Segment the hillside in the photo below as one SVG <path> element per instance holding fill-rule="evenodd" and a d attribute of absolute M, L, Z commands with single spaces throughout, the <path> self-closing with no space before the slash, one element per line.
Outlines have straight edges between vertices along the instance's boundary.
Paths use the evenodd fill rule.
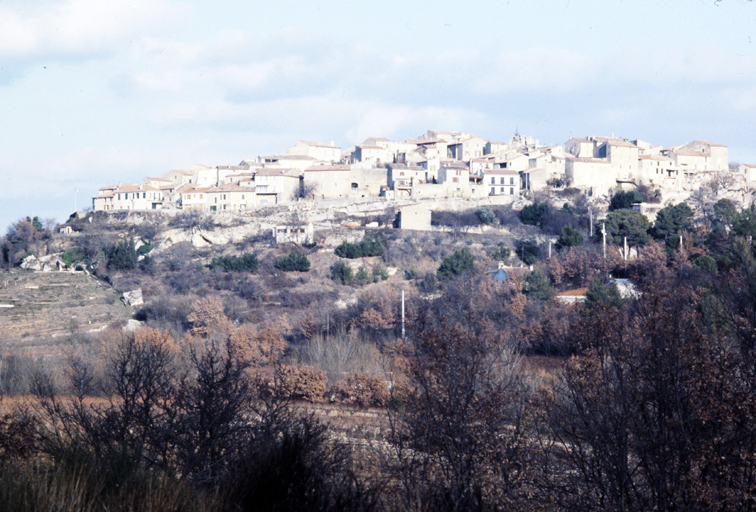
<path fill-rule="evenodd" d="M 0 310 L 0 328 L 7 352 L 23 348 L 29 356 L 48 354 L 55 351 L 54 347 L 70 332 L 94 332 L 114 323 L 124 321 L 132 316 L 132 311 L 120 301 L 120 293 L 111 286 L 92 276 L 81 273 L 57 272 L 17 272 L 0 276 Z"/>

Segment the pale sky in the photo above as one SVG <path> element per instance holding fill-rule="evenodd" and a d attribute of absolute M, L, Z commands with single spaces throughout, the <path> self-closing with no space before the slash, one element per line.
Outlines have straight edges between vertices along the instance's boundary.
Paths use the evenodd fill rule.
<path fill-rule="evenodd" d="M 227 166 L 261 154 L 282 153 L 298 139 L 331 142 L 345 149 L 373 135 L 402 140 L 432 129 L 472 132 L 491 140 L 508 140 L 515 130 L 549 144 L 562 144 L 571 136 L 612 135 L 670 145 L 703 138 L 730 146 L 730 160 L 756 164 L 756 3 L 743 0 L 542 0 L 357 2 L 272 0 L 267 2 L 138 0 L 123 1 L 87 0 L 0 0 L 0 230 L 27 214 L 64 221 L 73 210 L 75 189 L 81 210 L 104 184 L 133 182 L 196 163 Z"/>

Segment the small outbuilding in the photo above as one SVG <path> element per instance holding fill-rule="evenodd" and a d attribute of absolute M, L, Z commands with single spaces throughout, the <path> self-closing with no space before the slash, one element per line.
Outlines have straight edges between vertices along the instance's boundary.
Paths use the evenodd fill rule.
<path fill-rule="evenodd" d="M 397 216 L 397 228 L 402 229 L 418 230 L 429 231 L 431 228 L 431 211 L 424 205 L 418 204 L 401 208 Z"/>
<path fill-rule="evenodd" d="M 286 243 L 294 243 L 300 245 L 310 245 L 315 243 L 313 222 L 307 223 L 278 223 L 273 229 L 273 235 L 277 244 Z"/>

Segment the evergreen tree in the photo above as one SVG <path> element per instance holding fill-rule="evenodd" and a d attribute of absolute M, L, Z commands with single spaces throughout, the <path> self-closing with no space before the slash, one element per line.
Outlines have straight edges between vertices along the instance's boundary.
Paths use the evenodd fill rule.
<path fill-rule="evenodd" d="M 466 247 L 458 250 L 452 255 L 444 259 L 437 271 L 438 279 L 452 279 L 466 272 L 471 271 L 474 267 L 474 257 Z"/>
<path fill-rule="evenodd" d="M 583 237 L 579 231 L 570 225 L 563 228 L 560 236 L 556 243 L 556 247 L 559 251 L 564 247 L 572 247 L 582 245 L 583 241 Z"/>

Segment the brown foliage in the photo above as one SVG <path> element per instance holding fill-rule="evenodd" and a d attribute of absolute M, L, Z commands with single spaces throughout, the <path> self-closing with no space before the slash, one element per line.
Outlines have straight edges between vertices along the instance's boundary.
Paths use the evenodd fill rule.
<path fill-rule="evenodd" d="M 277 329 L 271 327 L 267 327 L 258 331 L 254 326 L 246 325 L 236 328 L 231 335 L 231 341 L 239 352 L 240 356 L 254 366 L 276 363 L 284 352 L 287 346 L 286 342 Z"/>
<path fill-rule="evenodd" d="M 218 297 L 207 297 L 196 301 L 192 306 L 192 311 L 186 318 L 192 325 L 191 334 L 206 337 L 214 333 L 218 333 L 222 335 L 230 332 L 232 324 L 225 314 L 223 305 L 221 301 Z"/>
<path fill-rule="evenodd" d="M 327 376 L 321 369 L 307 365 L 294 366 L 289 364 L 276 367 L 274 379 L 265 381 L 263 385 L 267 389 L 263 390 L 267 395 L 275 394 L 282 395 L 288 399 L 309 401 L 314 403 L 323 402 L 327 391 Z"/>
<path fill-rule="evenodd" d="M 356 405 L 361 408 L 374 407 L 383 407 L 387 402 L 389 397 L 388 388 L 385 381 L 377 377 L 356 372 L 349 375 L 345 380 L 341 380 L 335 383 L 332 390 L 334 395 L 335 400 L 347 404 Z"/>

